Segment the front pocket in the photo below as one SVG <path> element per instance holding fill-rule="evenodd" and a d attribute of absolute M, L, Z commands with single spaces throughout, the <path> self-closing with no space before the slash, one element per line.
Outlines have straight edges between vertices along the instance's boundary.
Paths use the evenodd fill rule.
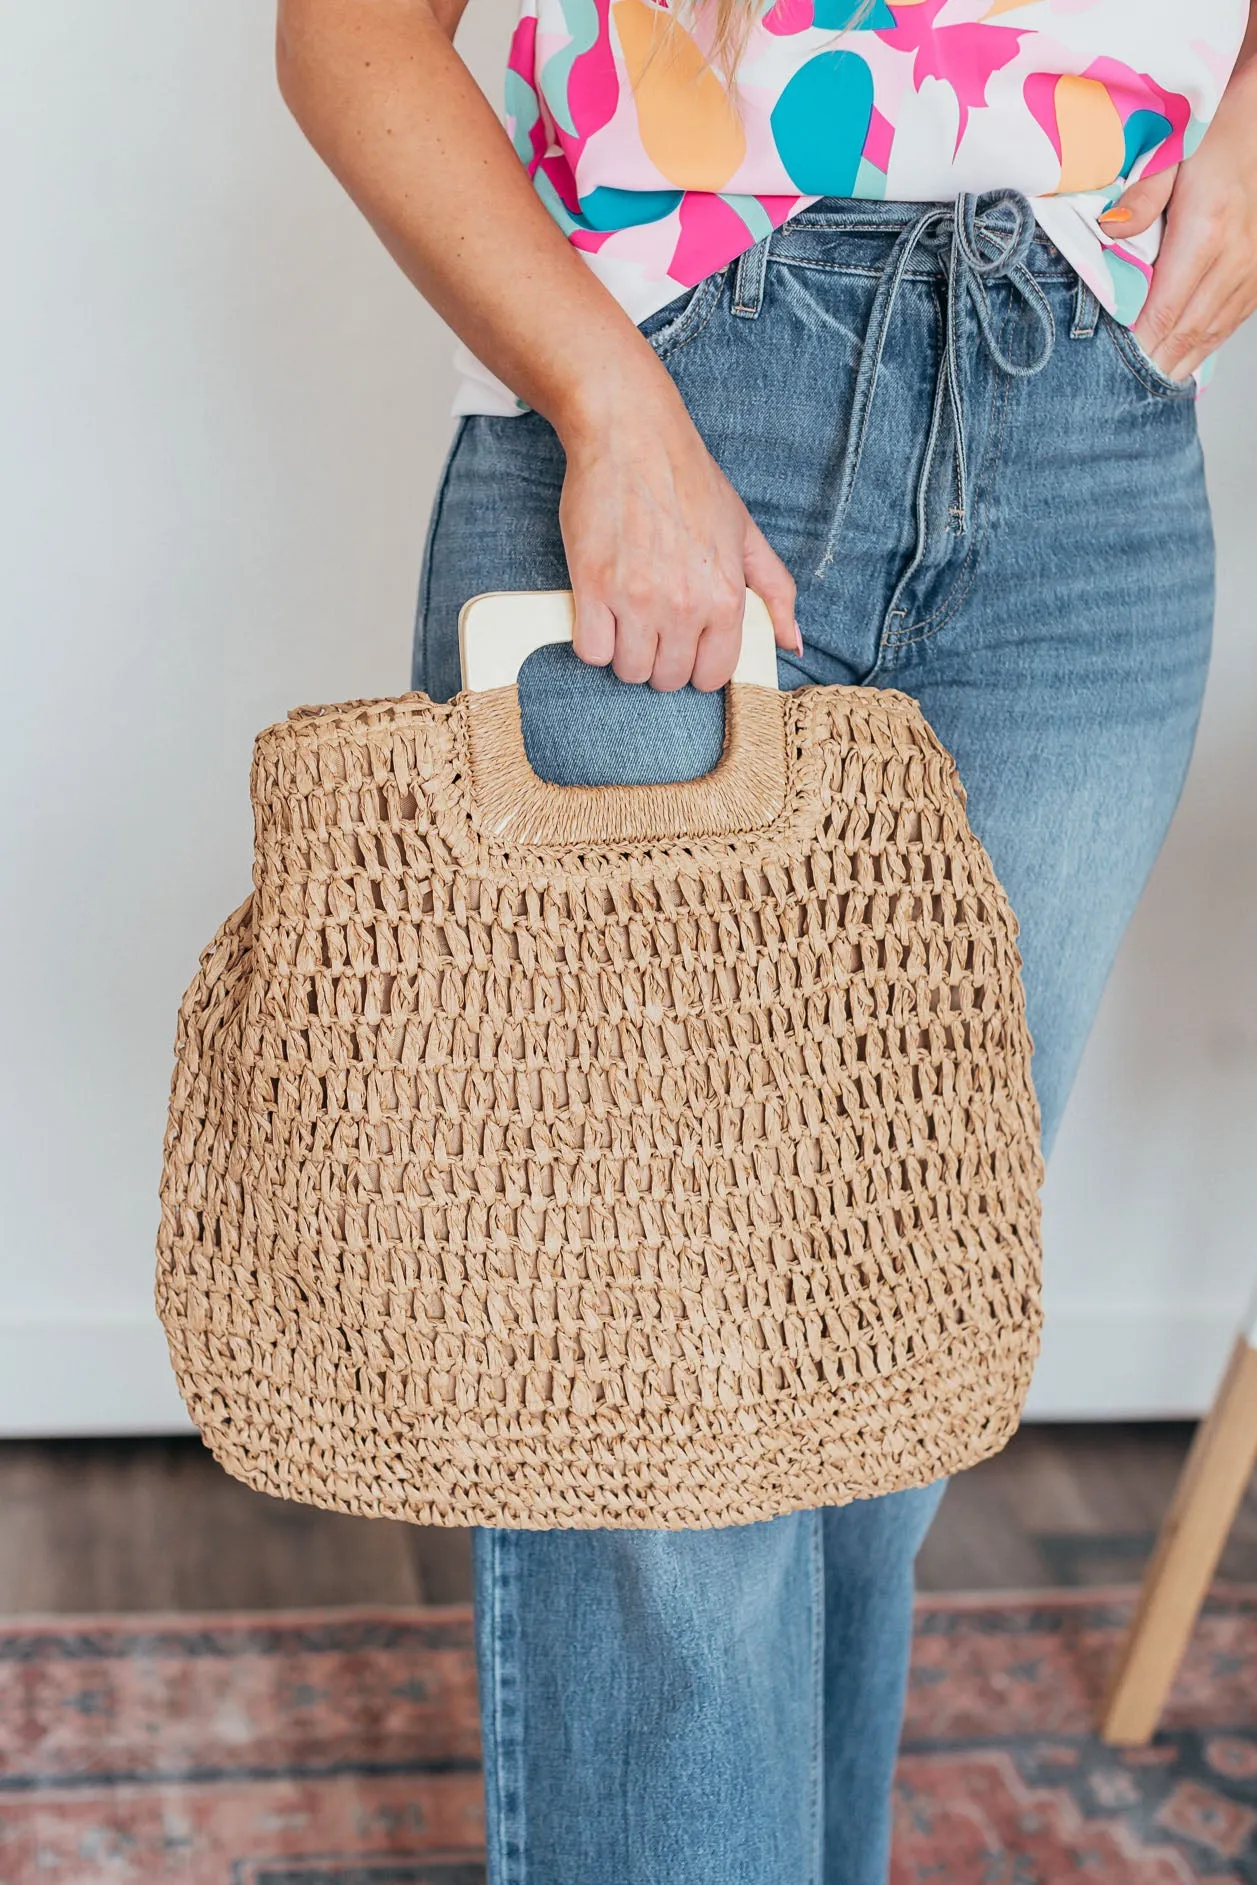
<path fill-rule="evenodd" d="M 1146 391 L 1157 397 L 1171 400 L 1194 399 L 1199 391 L 1194 374 L 1183 380 L 1176 380 L 1165 374 L 1144 350 L 1130 329 L 1105 312 L 1103 322 L 1121 362 Z"/>
<path fill-rule="evenodd" d="M 709 319 L 719 301 L 727 270 L 722 269 L 705 278 L 694 287 L 639 323 L 639 330 L 661 359 L 695 337 Z"/>

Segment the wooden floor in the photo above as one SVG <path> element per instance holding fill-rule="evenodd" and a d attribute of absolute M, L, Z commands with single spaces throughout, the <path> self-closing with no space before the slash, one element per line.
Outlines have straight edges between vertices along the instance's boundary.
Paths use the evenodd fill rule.
<path fill-rule="evenodd" d="M 460 1600 L 469 1595 L 469 1534 L 348 1518 L 269 1499 L 227 1478 L 195 1439 L 0 1443 L 0 1613 L 239 1609 Z M 996 1590 L 1134 1582 L 1142 1569 L 1190 1439 L 1189 1425 L 1025 1426 L 1003 1454 L 952 1483 L 921 1556 L 918 1579 L 924 1590 Z M 1251 1488 L 1220 1571 L 1225 1578 L 1257 1581 L 1257 1489 Z"/>

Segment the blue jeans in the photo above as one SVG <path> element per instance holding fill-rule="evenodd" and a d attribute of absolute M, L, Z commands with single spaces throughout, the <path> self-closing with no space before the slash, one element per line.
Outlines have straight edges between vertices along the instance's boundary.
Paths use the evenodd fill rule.
<path fill-rule="evenodd" d="M 781 657 L 781 681 L 893 686 L 914 695 L 960 767 L 972 819 L 1019 914 L 1036 1086 L 1050 1144 L 1114 953 L 1171 818 L 1189 759 L 1206 672 L 1212 617 L 1212 541 L 1192 393 L 1166 380 L 1099 308 L 1013 196 L 943 206 L 823 202 L 645 325 L 709 447 L 796 578 L 804 655 Z M 709 1532 L 478 1532 L 474 1544 L 491 1885 L 881 1885 L 888 1869 L 890 1788 L 906 1680 L 914 1559 L 942 1486 Z M 417 640 L 414 684 L 443 699 L 458 687 L 455 623 L 460 603 L 479 590 L 567 586 L 557 509 L 565 460 L 551 427 L 531 416 L 462 421 L 432 516 Z M 722 698 L 627 687 L 562 651 L 543 651 L 520 680 L 526 740 L 534 768 L 559 783 L 692 777 L 714 764 L 722 738 Z"/>

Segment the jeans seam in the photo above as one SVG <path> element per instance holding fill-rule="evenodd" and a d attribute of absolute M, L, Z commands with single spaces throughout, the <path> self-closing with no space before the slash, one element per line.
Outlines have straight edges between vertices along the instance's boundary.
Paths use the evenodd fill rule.
<path fill-rule="evenodd" d="M 428 692 L 428 641 L 427 628 L 432 588 L 433 552 L 455 460 L 464 439 L 469 421 L 469 414 L 460 418 L 447 455 L 433 503 L 424 547 L 411 669 L 411 686 L 422 692 Z"/>
<path fill-rule="evenodd" d="M 490 1626 L 492 1680 L 493 1762 L 491 1775 L 486 1763 L 485 1784 L 494 1788 L 494 1811 L 485 1815 L 493 1837 L 489 1871 L 489 1885 L 526 1885 L 526 1853 L 524 1829 L 522 1738 L 519 1725 L 520 1712 L 517 1625 L 513 1592 L 506 1594 L 504 1588 L 511 1578 L 503 1563 L 504 1552 L 516 1542 L 500 1528 L 490 1528 L 492 1612 Z M 509 1633 L 514 1689 L 514 1727 L 507 1730 L 503 1708 L 503 1667 L 507 1660 L 506 1640 Z"/>
<path fill-rule="evenodd" d="M 809 1787 L 809 1810 L 812 1828 L 812 1885 L 822 1885 L 825 1854 L 824 1750 L 825 1746 L 824 1699 L 825 1605 L 823 1546 L 823 1511 L 814 1509 L 809 1515 L 811 1523 L 812 1689 L 811 1769 Z"/>
<path fill-rule="evenodd" d="M 996 378 L 992 390 L 992 407 L 994 437 L 979 527 L 975 528 L 956 580 L 948 594 L 931 614 L 887 639 L 886 647 L 901 648 L 915 645 L 933 637 L 959 613 L 974 585 L 980 564 L 980 555 L 988 531 L 990 494 L 997 479 L 1006 427 L 1008 405 L 1011 394 L 1011 380 Z"/>

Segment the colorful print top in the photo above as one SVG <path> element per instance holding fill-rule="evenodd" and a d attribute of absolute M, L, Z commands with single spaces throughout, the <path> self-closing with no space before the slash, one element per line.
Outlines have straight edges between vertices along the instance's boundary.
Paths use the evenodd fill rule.
<path fill-rule="evenodd" d="M 773 0 L 751 28 L 731 89 L 710 61 L 712 0 L 681 10 L 667 0 L 525 0 L 508 60 L 505 113 L 514 145 L 553 217 L 635 321 L 644 320 L 821 196 L 940 202 L 963 192 L 1012 187 L 1030 198 L 1040 225 L 1117 320 L 1132 323 L 1147 292 L 1161 230 L 1125 242 L 1100 230 L 1098 218 L 1133 178 L 1173 165 L 1195 149 L 1228 80 L 1244 33 L 1248 0 Z M 465 378 L 456 411 L 514 413 L 521 402 L 461 349 Z"/>

